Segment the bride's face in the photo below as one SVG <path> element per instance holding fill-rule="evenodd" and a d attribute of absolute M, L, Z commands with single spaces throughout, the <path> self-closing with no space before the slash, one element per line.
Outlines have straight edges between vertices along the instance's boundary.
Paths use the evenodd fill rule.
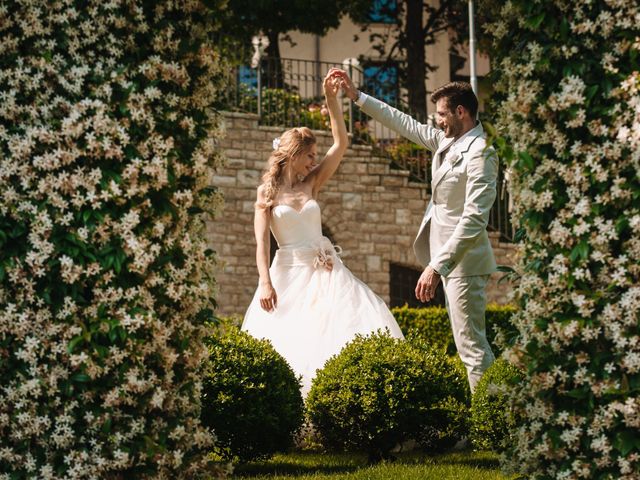
<path fill-rule="evenodd" d="M 296 175 L 300 175 L 307 176 L 317 165 L 317 148 L 316 144 L 313 144 L 305 151 L 299 155 L 294 158 L 291 163 L 291 167 Z"/>

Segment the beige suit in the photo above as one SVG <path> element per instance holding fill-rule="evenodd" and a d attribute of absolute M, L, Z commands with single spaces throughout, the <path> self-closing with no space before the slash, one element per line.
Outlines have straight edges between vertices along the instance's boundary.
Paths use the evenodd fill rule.
<path fill-rule="evenodd" d="M 422 266 L 431 265 L 443 278 L 447 306 L 458 351 L 467 369 L 472 390 L 482 374 L 495 359 L 486 338 L 485 327 L 486 294 L 485 289 L 489 275 L 496 270 L 496 263 L 486 229 L 491 208 L 495 200 L 498 168 L 498 158 L 493 148 L 487 147 L 484 132 L 480 123 L 456 141 L 446 137 L 441 130 L 420 123 L 411 117 L 370 96 L 365 96 L 364 101 L 358 102 L 365 113 L 412 141 L 434 152 L 432 167 L 432 197 L 427 207 L 414 244 L 414 252 Z"/>

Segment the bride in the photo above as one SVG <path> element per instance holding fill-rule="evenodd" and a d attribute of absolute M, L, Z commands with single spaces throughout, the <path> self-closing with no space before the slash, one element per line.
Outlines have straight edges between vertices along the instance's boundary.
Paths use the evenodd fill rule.
<path fill-rule="evenodd" d="M 320 206 L 316 200 L 320 189 L 331 177 L 338 167 L 348 146 L 346 129 L 337 95 L 342 81 L 331 68 L 324 80 L 323 87 L 329 112 L 334 143 L 321 162 L 317 162 L 316 140 L 311 130 L 305 127 L 289 129 L 274 141 L 274 149 L 269 159 L 267 170 L 257 191 L 254 224 L 257 245 L 256 258 L 259 275 L 259 286 L 245 316 L 242 329 L 255 337 L 269 339 L 274 347 L 289 363 L 296 374 L 302 377 L 302 394 L 306 397 L 317 369 L 322 368 L 326 360 L 335 354 L 357 334 L 367 334 L 386 327 L 394 337 L 403 338 L 400 328 L 384 302 L 346 268 L 338 256 L 340 250 L 322 235 Z M 270 229 L 277 241 L 279 248 L 269 269 Z"/>

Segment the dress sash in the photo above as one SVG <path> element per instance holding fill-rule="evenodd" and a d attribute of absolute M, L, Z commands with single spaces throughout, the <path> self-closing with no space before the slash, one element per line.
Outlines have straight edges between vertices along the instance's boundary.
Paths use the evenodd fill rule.
<path fill-rule="evenodd" d="M 316 245 L 312 245 L 301 247 L 282 247 L 277 250 L 274 262 L 283 267 L 308 266 L 312 267 L 316 269 L 323 268 L 331 271 L 334 264 L 338 262 L 342 251 L 341 247 L 337 245 L 334 246 L 327 237 L 321 237 Z"/>

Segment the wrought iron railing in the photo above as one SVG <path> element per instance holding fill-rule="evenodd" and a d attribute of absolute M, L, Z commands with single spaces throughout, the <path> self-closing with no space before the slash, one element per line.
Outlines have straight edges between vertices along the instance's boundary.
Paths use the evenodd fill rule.
<path fill-rule="evenodd" d="M 364 72 L 356 65 L 292 59 L 262 58 L 256 68 L 240 65 L 230 71 L 227 81 L 228 88 L 219 100 L 218 108 L 258 114 L 261 125 L 284 127 L 305 126 L 315 129 L 329 129 L 329 116 L 323 107 L 322 80 L 331 66 L 347 69 L 355 84 L 365 91 L 374 92 L 376 97 L 381 98 L 400 110 L 408 113 L 421 121 L 429 121 L 425 116 L 425 112 L 410 112 L 407 105 L 402 101 L 395 85 L 385 85 L 366 78 Z M 431 153 L 424 148 L 406 140 L 392 130 L 363 113 L 345 98 L 344 103 L 345 121 L 353 143 L 373 146 L 378 155 L 387 156 L 393 168 L 407 170 L 413 180 L 431 185 Z M 502 181 L 502 172 L 500 172 L 498 197 L 491 213 L 490 228 L 500 232 L 505 241 L 513 238 L 508 208 L 508 196 Z"/>

